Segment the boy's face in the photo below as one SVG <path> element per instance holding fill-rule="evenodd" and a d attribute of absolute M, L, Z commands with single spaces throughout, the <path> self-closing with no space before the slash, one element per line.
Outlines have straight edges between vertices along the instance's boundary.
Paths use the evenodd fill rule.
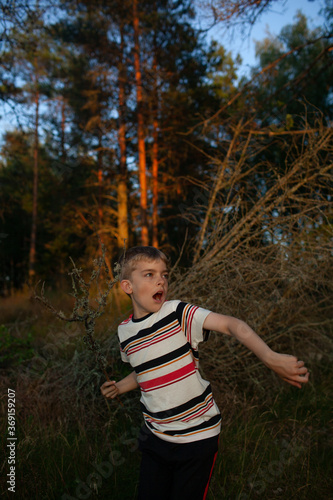
<path fill-rule="evenodd" d="M 132 271 L 130 279 L 121 281 L 121 287 L 125 292 L 131 296 L 133 306 L 134 318 L 138 319 L 143 317 L 150 313 L 158 312 L 165 301 L 168 289 L 168 272 L 166 264 L 160 259 L 153 261 L 144 259 L 139 261 L 135 265 L 135 269 Z"/>

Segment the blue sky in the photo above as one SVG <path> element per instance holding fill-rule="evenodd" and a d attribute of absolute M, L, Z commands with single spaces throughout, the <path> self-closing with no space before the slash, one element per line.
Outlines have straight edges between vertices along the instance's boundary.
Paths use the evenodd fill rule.
<path fill-rule="evenodd" d="M 225 31 L 222 25 L 216 27 L 211 30 L 210 36 L 216 40 L 236 57 L 237 53 L 241 55 L 243 62 L 242 67 L 238 74 L 247 74 L 249 66 L 255 66 L 255 45 L 254 40 L 262 40 L 267 34 L 267 30 L 274 35 L 278 35 L 283 27 L 294 22 L 294 18 L 298 10 L 301 10 L 304 15 L 308 18 L 310 28 L 314 28 L 323 24 L 323 17 L 318 14 L 325 3 L 321 0 L 286 0 L 285 2 L 281 1 L 272 6 L 268 11 L 263 14 L 253 27 L 251 32 L 243 35 L 240 29 L 235 29 L 233 33 Z"/>

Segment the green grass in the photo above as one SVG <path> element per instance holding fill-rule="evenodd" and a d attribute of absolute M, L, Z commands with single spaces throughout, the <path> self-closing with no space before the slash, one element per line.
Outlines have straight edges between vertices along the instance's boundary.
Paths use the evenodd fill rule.
<path fill-rule="evenodd" d="M 122 396 L 123 406 L 116 402 L 107 403 L 100 394 L 99 387 L 105 379 L 96 367 L 94 357 L 83 345 L 81 333 L 59 323 L 44 312 L 22 308 L 24 314 L 14 315 L 14 307 L 1 328 L 1 352 L 5 360 L 1 370 L 1 436 L 5 449 L 7 428 L 7 387 L 16 390 L 16 426 L 17 430 L 16 467 L 16 498 L 34 498 L 38 500 L 80 499 L 133 500 L 136 494 L 140 459 L 136 439 L 141 422 L 138 391 Z M 311 361 L 311 382 L 301 390 L 280 383 L 263 368 L 252 368 L 267 377 L 261 386 L 255 378 L 249 377 L 245 385 L 242 373 L 230 382 L 220 379 L 221 372 L 212 370 L 211 355 L 208 349 L 204 354 L 209 357 L 202 365 L 207 378 L 212 377 L 213 387 L 222 412 L 223 421 L 219 453 L 209 492 L 209 500 L 286 499 L 330 498 L 332 489 L 333 445 L 331 432 L 332 420 L 330 402 L 333 384 L 332 365 L 324 353 Z M 117 379 L 127 374 L 129 369 L 120 360 L 114 326 L 106 315 L 99 325 L 98 335 L 110 364 L 108 372 Z M 1 485 L 5 498 L 13 498 L 7 490 L 6 477 L 8 464 L 5 456 L 0 463 Z"/>

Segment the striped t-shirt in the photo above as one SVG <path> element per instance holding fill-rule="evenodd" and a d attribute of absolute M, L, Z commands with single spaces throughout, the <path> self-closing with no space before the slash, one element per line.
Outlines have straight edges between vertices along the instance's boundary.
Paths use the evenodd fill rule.
<path fill-rule="evenodd" d="M 203 322 L 211 311 L 173 299 L 164 303 L 158 312 L 149 314 L 137 320 L 131 316 L 119 325 L 118 332 L 122 360 L 130 363 L 135 371 L 141 391 L 141 403 L 145 424 L 155 435 L 167 441 L 187 443 L 219 435 L 221 418 L 219 410 L 214 400 L 209 382 L 202 378 L 198 369 L 198 344 L 204 340 Z"/>

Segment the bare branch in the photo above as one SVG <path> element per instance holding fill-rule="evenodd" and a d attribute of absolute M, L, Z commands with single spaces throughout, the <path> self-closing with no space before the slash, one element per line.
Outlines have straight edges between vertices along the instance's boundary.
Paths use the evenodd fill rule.
<path fill-rule="evenodd" d="M 39 296 L 36 290 L 36 286 L 34 294 L 32 298 L 40 303 L 54 314 L 59 319 L 68 322 L 84 323 L 85 333 L 83 340 L 87 346 L 95 355 L 96 360 L 101 370 L 104 374 L 107 380 L 110 380 L 106 371 L 107 361 L 101 350 L 99 343 L 95 338 L 95 321 L 104 313 L 107 301 L 107 297 L 118 280 L 120 267 L 116 263 L 115 270 L 115 278 L 111 279 L 108 267 L 105 260 L 105 246 L 102 244 L 102 255 L 93 261 L 93 269 L 89 278 L 86 282 L 82 276 L 83 270 L 76 267 L 74 261 L 70 258 L 73 268 L 69 273 L 72 283 L 72 295 L 75 299 L 73 309 L 70 316 L 66 316 L 54 307 L 45 296 L 44 282 Z M 97 285 L 97 297 L 92 299 L 91 292 L 93 285 Z M 105 272 L 105 279 L 101 288 L 101 272 Z M 97 303 L 97 308 L 92 305 L 92 300 Z"/>

